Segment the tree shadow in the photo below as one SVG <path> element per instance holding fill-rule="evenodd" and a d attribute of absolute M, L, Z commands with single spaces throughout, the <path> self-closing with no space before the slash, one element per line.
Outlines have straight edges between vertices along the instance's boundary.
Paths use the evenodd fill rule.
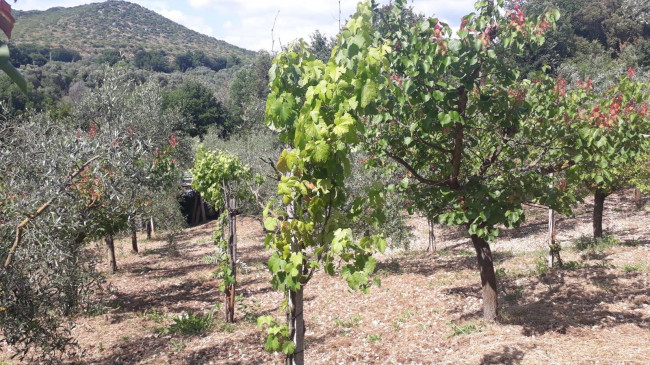
<path fill-rule="evenodd" d="M 645 328 L 650 317 L 634 310 L 650 304 L 650 292 L 640 279 L 641 273 L 628 273 L 616 275 L 607 272 L 607 267 L 586 267 L 571 271 L 555 271 L 549 274 L 533 278 L 528 287 L 543 286 L 547 289 L 537 295 L 534 301 L 522 304 L 520 299 L 504 303 L 502 323 L 522 326 L 522 333 L 527 336 L 549 332 L 565 333 L 568 327 L 590 327 L 594 326 L 613 327 L 622 324 L 630 324 Z M 625 303 L 630 310 L 622 311 L 610 308 L 622 307 Z M 585 285 L 585 279 L 597 288 L 589 290 Z M 503 287 L 512 286 L 512 282 Z M 622 279 L 627 281 L 621 284 Z"/>
<path fill-rule="evenodd" d="M 514 348 L 509 346 L 502 347 L 502 349 L 485 354 L 481 360 L 480 364 L 488 365 L 495 364 L 511 365 L 520 364 L 525 356 L 525 352 L 518 348 Z M 531 348 L 535 348 L 532 345 Z"/>
<path fill-rule="evenodd" d="M 380 275 L 385 274 L 393 274 L 397 275 L 406 273 L 429 276 L 439 272 L 450 271 L 456 271 L 464 269 L 476 269 L 476 260 L 472 250 L 471 255 L 466 255 L 464 251 L 456 254 L 452 251 L 444 250 L 432 252 L 418 251 L 411 251 L 400 254 L 378 262 L 376 266 L 376 272 Z"/>

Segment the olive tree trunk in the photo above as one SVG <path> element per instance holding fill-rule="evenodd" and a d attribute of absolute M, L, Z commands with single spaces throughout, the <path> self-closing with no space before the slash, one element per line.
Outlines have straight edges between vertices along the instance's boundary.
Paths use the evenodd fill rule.
<path fill-rule="evenodd" d="M 634 197 L 635 205 L 637 209 L 641 209 L 643 206 L 643 200 L 641 191 L 637 188 L 635 188 L 634 193 Z"/>
<path fill-rule="evenodd" d="M 476 252 L 480 273 L 482 289 L 483 309 L 483 318 L 489 321 L 495 321 L 498 313 L 497 284 L 492 255 L 490 247 L 487 241 L 476 235 L 472 235 L 471 238 Z"/>
<path fill-rule="evenodd" d="M 593 222 L 593 234 L 594 238 L 602 238 L 603 234 L 603 229 L 602 225 L 603 217 L 604 205 L 605 199 L 609 195 L 600 190 L 596 190 L 594 194 Z"/>
<path fill-rule="evenodd" d="M 137 235 L 137 231 L 136 218 L 132 217 L 130 220 L 131 238 L 132 250 L 135 254 L 139 252 L 138 248 Z"/>
<path fill-rule="evenodd" d="M 116 273 L 117 269 L 115 253 L 114 238 L 112 234 L 109 234 L 104 237 L 105 242 L 107 249 L 109 257 L 109 261 L 112 273 Z"/>
<path fill-rule="evenodd" d="M 147 222 L 146 225 L 146 229 L 147 239 L 150 240 L 154 231 L 154 227 L 153 218 L 152 216 Z"/>

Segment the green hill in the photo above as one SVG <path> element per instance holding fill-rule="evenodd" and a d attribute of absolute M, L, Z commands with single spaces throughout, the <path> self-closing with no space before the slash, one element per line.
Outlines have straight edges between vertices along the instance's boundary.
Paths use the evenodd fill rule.
<path fill-rule="evenodd" d="M 12 44 L 34 44 L 51 48 L 62 47 L 79 51 L 83 57 L 100 54 L 103 49 L 117 49 L 125 55 L 131 56 L 140 48 L 147 50 L 162 50 L 171 56 L 190 51 L 202 51 L 207 55 L 215 57 L 236 56 L 243 60 L 251 59 L 255 53 L 191 30 L 139 5 L 123 1 L 111 0 L 104 2 L 67 8 L 57 7 L 42 11 L 14 11 L 17 22 L 13 31 Z"/>

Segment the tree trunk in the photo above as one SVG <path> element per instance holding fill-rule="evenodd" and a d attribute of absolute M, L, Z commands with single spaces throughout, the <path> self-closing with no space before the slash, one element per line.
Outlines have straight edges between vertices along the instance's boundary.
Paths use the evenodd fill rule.
<path fill-rule="evenodd" d="M 114 239 L 113 235 L 111 234 L 110 234 L 105 236 L 105 241 L 109 256 L 109 260 L 111 268 L 112 273 L 116 273 L 117 270 L 115 254 Z"/>
<path fill-rule="evenodd" d="M 481 279 L 483 304 L 483 313 L 484 319 L 491 321 L 495 321 L 498 313 L 497 288 L 497 284 L 492 255 L 489 245 L 484 239 L 476 235 L 472 235 L 471 238 L 476 252 Z"/>
<path fill-rule="evenodd" d="M 137 231 L 136 221 L 135 217 L 130 218 L 131 232 L 131 236 L 132 250 L 134 253 L 138 253 Z"/>
<path fill-rule="evenodd" d="M 305 327 L 303 313 L 303 292 L 305 283 L 302 283 L 299 290 L 288 290 L 287 294 L 287 324 L 289 328 L 289 333 L 290 337 L 295 344 L 295 348 L 293 354 L 287 354 L 285 361 L 285 365 L 304 365 L 304 343 Z M 291 222 L 295 216 L 295 208 L 294 204 L 288 204 L 287 209 L 288 221 Z M 291 245 L 291 252 L 302 252 L 301 244 L 293 237 Z M 303 266 L 297 268 L 301 273 L 303 270 Z"/>
<path fill-rule="evenodd" d="M 227 251 L 229 258 L 230 267 L 233 278 L 233 283 L 226 288 L 225 297 L 225 321 L 229 323 L 234 323 L 234 312 L 236 288 L 236 250 L 237 245 L 236 236 L 236 198 L 227 198 L 228 220 L 228 236 Z"/>
<path fill-rule="evenodd" d="M 634 198 L 635 204 L 637 209 L 641 209 L 643 206 L 643 201 L 641 191 L 637 188 L 635 188 L 634 193 Z"/>
<path fill-rule="evenodd" d="M 555 265 L 562 266 L 562 261 L 560 255 L 561 248 L 560 244 L 556 240 L 555 214 L 554 209 L 548 209 L 548 231 L 547 240 L 549 248 L 548 259 L 548 264 L 549 268 L 553 268 Z"/>
<path fill-rule="evenodd" d="M 428 225 L 429 235 L 427 251 L 436 251 L 436 247 L 434 229 L 434 223 L 433 219 L 429 218 L 428 219 Z"/>
<path fill-rule="evenodd" d="M 303 313 L 303 293 L 304 287 L 302 286 L 298 291 L 289 291 L 288 300 L 288 305 L 290 310 L 287 314 L 287 318 L 290 336 L 295 345 L 294 353 L 287 355 L 285 365 L 304 365 L 304 337 L 306 329 L 305 329 Z"/>
<path fill-rule="evenodd" d="M 596 190 L 594 197 L 593 223 L 593 234 L 594 238 L 602 238 L 603 234 L 602 222 L 603 220 L 604 203 L 605 199 L 608 195 L 600 190 Z"/>
<path fill-rule="evenodd" d="M 147 238 L 149 241 L 152 237 L 153 229 L 153 218 L 150 218 L 147 222 L 146 226 L 146 230 Z"/>

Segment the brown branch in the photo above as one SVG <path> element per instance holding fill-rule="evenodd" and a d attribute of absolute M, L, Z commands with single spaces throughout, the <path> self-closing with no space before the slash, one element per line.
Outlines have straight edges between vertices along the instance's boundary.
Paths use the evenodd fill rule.
<path fill-rule="evenodd" d="M 262 157 L 259 157 L 262 162 L 269 164 L 274 171 L 275 171 L 276 177 L 272 177 L 268 175 L 266 176 L 277 181 L 280 181 L 281 179 L 282 174 L 280 172 L 277 168 L 275 164 L 271 158 L 268 158 L 266 159 Z"/>
<path fill-rule="evenodd" d="M 35 211 L 27 216 L 16 228 L 16 234 L 14 242 L 10 250 L 3 266 L 6 271 L 11 263 L 14 254 L 22 239 L 25 227 L 29 222 L 43 213 L 53 202 L 71 183 L 74 178 L 78 175 L 91 163 L 100 156 L 95 156 L 89 160 L 78 168 L 75 172 L 68 177 L 64 184 L 60 187 L 57 195 L 51 198 L 43 204 Z"/>
<path fill-rule="evenodd" d="M 502 144 L 498 145 L 496 149 L 492 155 L 489 159 L 485 159 L 478 173 L 478 176 L 482 176 L 489 168 L 491 166 L 496 162 L 496 160 L 501 153 L 503 148 Z"/>
<path fill-rule="evenodd" d="M 452 153 L 455 151 L 453 150 L 444 148 L 440 146 L 432 144 L 433 143 L 428 142 L 421 138 L 417 136 L 415 136 L 416 140 L 421 143 L 440 152 L 447 153 Z"/>
<path fill-rule="evenodd" d="M 394 154 L 387 150 L 384 152 L 390 157 L 403 166 L 414 176 L 414 178 L 422 183 L 432 186 L 440 186 L 449 185 L 449 179 L 438 181 L 428 179 L 422 176 L 407 162 L 398 156 Z"/>
<path fill-rule="evenodd" d="M 460 168 L 463 150 L 464 132 L 464 126 L 459 122 L 455 122 L 454 143 L 454 148 L 451 161 L 452 169 L 450 180 L 450 187 L 456 189 L 459 187 L 458 178 L 460 174 Z M 458 88 L 459 97 L 458 104 L 458 112 L 464 119 L 465 111 L 467 106 L 468 98 L 467 92 L 463 86 Z"/>

